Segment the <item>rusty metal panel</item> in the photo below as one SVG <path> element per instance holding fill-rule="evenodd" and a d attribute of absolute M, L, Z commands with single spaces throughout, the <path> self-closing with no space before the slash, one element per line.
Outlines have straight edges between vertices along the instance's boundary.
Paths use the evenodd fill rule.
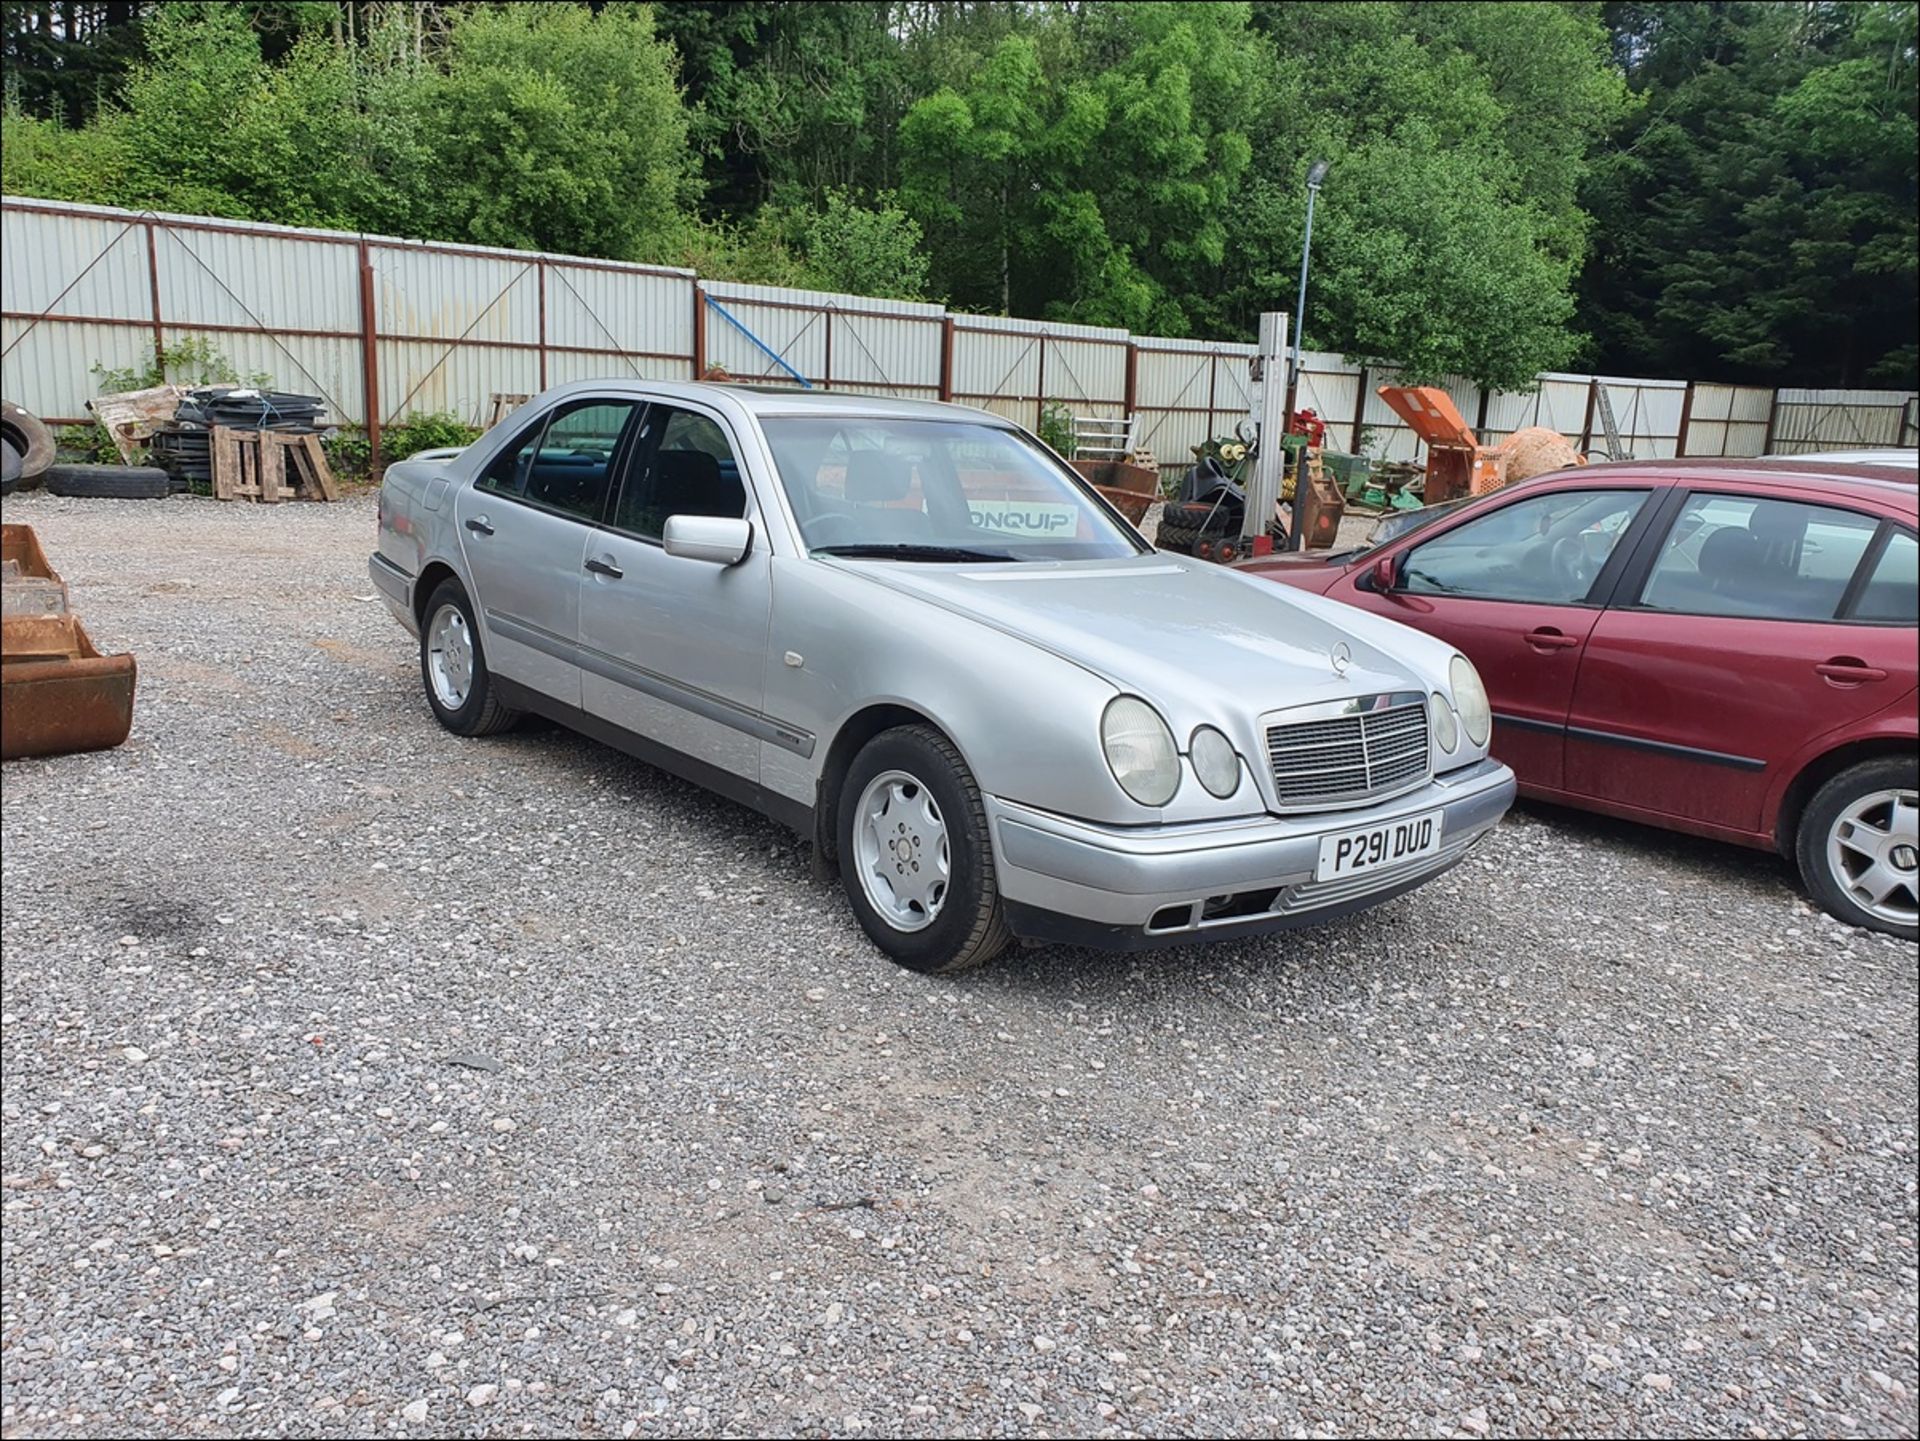
<path fill-rule="evenodd" d="M 151 326 L 104 325 L 47 319 L 36 325 L 16 320 L 0 321 L 0 348 L 6 352 L 0 367 L 0 392 L 47 421 L 84 422 L 89 416 L 84 404 L 100 387 L 91 369 L 96 363 L 107 369 L 140 368 L 151 358 Z"/>
<path fill-rule="evenodd" d="M 1795 388 L 1779 390 L 1775 409 L 1771 453 L 1792 454 L 1834 450 L 1905 447 L 1914 445 L 1914 392 Z"/>
<path fill-rule="evenodd" d="M 686 379 L 690 373 L 693 350 L 693 280 L 691 272 L 672 274 L 598 266 L 570 265 L 556 259 L 546 263 L 546 338 L 548 345 L 684 358 L 671 378 Z M 633 373 L 623 365 L 597 372 L 616 375 Z M 557 383 L 550 365 L 549 382 Z"/>
<path fill-rule="evenodd" d="M 6 261 L 0 268 L 0 310 L 37 315 L 50 308 L 55 315 L 151 320 L 152 306 L 144 232 L 133 213 L 90 207 L 62 207 L 58 214 L 21 210 L 10 204 L 0 212 L 0 250 Z"/>
<path fill-rule="evenodd" d="M 156 222 L 154 260 L 157 272 L 162 316 L 200 325 L 357 333 L 359 327 L 357 255 L 352 240 L 312 240 L 293 233 L 258 234 L 219 228 L 180 228 Z"/>
<path fill-rule="evenodd" d="M 1542 373 L 1535 390 L 1529 394 L 1490 392 L 1487 398 L 1487 423 L 1479 437 L 1483 444 L 1494 444 L 1520 429 L 1538 426 L 1556 431 L 1578 444 L 1585 418 L 1591 377 L 1556 373 Z"/>
<path fill-rule="evenodd" d="M 369 246 L 375 279 L 376 325 L 381 337 L 536 341 L 538 332 L 538 282 L 534 256 L 503 252 L 454 253 L 407 242 L 380 241 Z"/>
<path fill-rule="evenodd" d="M 578 381 L 643 379 L 650 380 L 685 381 L 689 379 L 691 359 L 634 356 L 612 351 L 551 351 L 548 357 L 547 382 L 550 387 Z"/>
<path fill-rule="evenodd" d="M 471 424 L 485 425 L 493 393 L 535 394 L 539 389 L 539 356 L 536 348 L 459 345 L 443 341 L 396 341 L 382 339 L 379 350 L 382 421 L 425 412 L 448 412 Z"/>
<path fill-rule="evenodd" d="M 1744 457 L 1760 455 L 1766 447 L 1767 427 L 1773 404 L 1773 389 L 1766 387 L 1739 386 L 1703 382 L 1696 385 L 1686 440 L 1686 455 Z"/>

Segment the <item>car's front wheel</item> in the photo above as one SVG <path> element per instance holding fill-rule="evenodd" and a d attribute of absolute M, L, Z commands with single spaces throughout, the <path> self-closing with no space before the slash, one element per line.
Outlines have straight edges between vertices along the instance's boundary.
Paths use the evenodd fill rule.
<path fill-rule="evenodd" d="M 1920 935 L 1920 763 L 1908 758 L 1888 757 L 1858 764 L 1834 776 L 1818 790 L 1802 816 L 1796 841 L 1797 859 L 1804 881 L 1823 908 L 1843 921 L 1913 940 Z"/>
<path fill-rule="evenodd" d="M 899 964 L 924 973 L 951 974 L 985 964 L 1011 940 L 997 890 L 984 807 L 968 767 L 948 738 L 932 727 L 916 725 L 889 730 L 872 739 L 854 759 L 840 796 L 836 835 L 843 886 L 859 923 L 875 943 Z"/>
<path fill-rule="evenodd" d="M 421 630 L 421 672 L 427 698 L 436 717 L 445 728 L 461 736 L 478 737 L 506 730 L 518 722 L 521 713 L 500 703 L 488 669 L 469 597 L 456 579 L 442 580 L 426 602 Z"/>

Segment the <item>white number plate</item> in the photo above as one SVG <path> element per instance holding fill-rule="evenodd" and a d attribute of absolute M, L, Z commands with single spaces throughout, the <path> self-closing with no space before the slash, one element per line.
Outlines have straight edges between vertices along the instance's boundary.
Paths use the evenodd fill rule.
<path fill-rule="evenodd" d="M 1382 869 L 1437 852 L 1441 846 L 1443 813 L 1436 811 L 1393 822 L 1323 836 L 1315 875 L 1316 881 L 1346 876 L 1372 869 Z"/>

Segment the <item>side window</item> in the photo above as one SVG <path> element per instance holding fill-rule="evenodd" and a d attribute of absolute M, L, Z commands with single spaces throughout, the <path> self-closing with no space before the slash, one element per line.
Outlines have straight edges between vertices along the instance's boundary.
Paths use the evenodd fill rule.
<path fill-rule="evenodd" d="M 1913 533 L 1898 530 L 1891 532 L 1878 560 L 1847 617 L 1856 620 L 1902 622 L 1911 625 L 1920 619 L 1920 544 Z"/>
<path fill-rule="evenodd" d="M 588 521 L 599 519 L 619 441 L 639 402 L 586 400 L 560 407 L 497 457 L 477 482 L 478 489 L 515 498 Z"/>
<path fill-rule="evenodd" d="M 517 499 L 524 498 L 527 483 L 547 422 L 544 416 L 498 453 L 476 482 L 476 489 Z"/>
<path fill-rule="evenodd" d="M 741 517 L 746 514 L 746 494 L 735 453 L 724 431 L 715 421 L 698 413 L 655 404 L 650 411 L 647 429 L 648 443 L 630 471 L 615 510 L 614 523 L 619 529 L 650 538 L 661 538 L 667 518 L 674 515 Z"/>
<path fill-rule="evenodd" d="M 1556 491 L 1516 501 L 1457 526 L 1411 551 L 1402 570 L 1405 591 L 1513 601 L 1568 604 L 1582 602 L 1647 497 L 1646 490 L 1606 490 Z"/>
<path fill-rule="evenodd" d="M 1832 619 L 1878 527 L 1875 519 L 1849 511 L 1804 503 L 1726 494 L 1695 494 L 1689 498 L 1662 544 L 1645 587 L 1641 604 L 1647 608 L 1679 613 L 1793 620 Z"/>

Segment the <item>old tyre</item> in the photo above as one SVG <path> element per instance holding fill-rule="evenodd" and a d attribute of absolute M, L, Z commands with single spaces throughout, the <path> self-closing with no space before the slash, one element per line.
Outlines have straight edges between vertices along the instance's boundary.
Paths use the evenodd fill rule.
<path fill-rule="evenodd" d="M 428 703 L 442 726 L 456 734 L 471 737 L 491 735 L 515 726 L 522 713 L 501 704 L 493 686 L 470 601 L 458 580 L 448 579 L 441 582 L 427 601 L 421 631 L 421 672 Z"/>
<path fill-rule="evenodd" d="M 1187 528 L 1170 525 L 1163 521 L 1156 530 L 1155 545 L 1159 550 L 1190 554 L 1201 537 L 1199 532 Z"/>
<path fill-rule="evenodd" d="M 902 966 L 925 973 L 953 974 L 984 964 L 1005 948 L 1011 938 L 998 894 L 985 814 L 977 787 L 963 759 L 948 738 L 930 726 L 892 728 L 871 740 L 855 758 L 841 791 L 835 832 L 843 887 L 857 919 L 874 943 Z"/>
<path fill-rule="evenodd" d="M 172 493 L 172 484 L 167 472 L 156 467 L 138 467 L 90 464 L 53 465 L 45 473 L 45 487 L 54 495 L 81 498 L 151 499 L 164 497 Z"/>
<path fill-rule="evenodd" d="M 1211 502 L 1167 502 L 1162 511 L 1162 524 L 1203 534 L 1222 534 L 1238 528 L 1239 506 L 1222 503 L 1217 506 Z"/>
<path fill-rule="evenodd" d="M 21 485 L 23 475 L 20 455 L 10 438 L 0 434 L 0 495 L 11 494 Z"/>
<path fill-rule="evenodd" d="M 10 401 L 0 401 L 0 435 L 12 445 L 21 460 L 21 484 L 29 485 L 52 465 L 55 453 L 55 441 L 50 429 L 39 418 Z"/>
<path fill-rule="evenodd" d="M 1888 757 L 1858 764 L 1834 776 L 1817 791 L 1802 816 L 1796 838 L 1797 862 L 1807 888 L 1826 911 L 1845 922 L 1912 940 L 1920 935 L 1920 761 L 1907 757 Z"/>

